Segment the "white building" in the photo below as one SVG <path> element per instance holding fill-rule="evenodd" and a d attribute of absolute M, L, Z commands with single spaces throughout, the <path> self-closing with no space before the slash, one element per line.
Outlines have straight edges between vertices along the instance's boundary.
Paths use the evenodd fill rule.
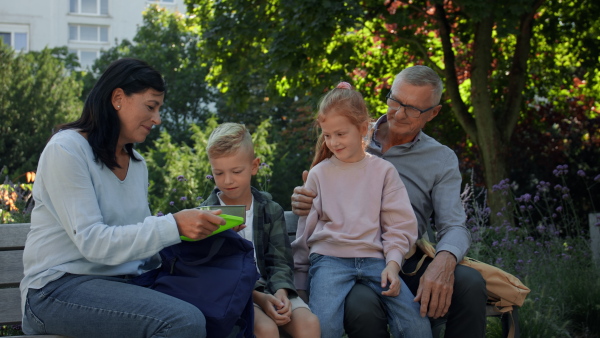
<path fill-rule="evenodd" d="M 114 46 L 123 39 L 132 40 L 136 33 L 137 29 L 143 22 L 142 12 L 149 4 L 157 4 L 169 10 L 185 13 L 186 7 L 182 0 L 4 0 L 0 0 L 0 37 L 4 43 L 19 51 L 39 51 L 46 47 L 52 48 L 56 47 L 67 46 L 70 51 L 77 54 L 82 68 L 91 66 L 102 50 L 106 50 Z"/>

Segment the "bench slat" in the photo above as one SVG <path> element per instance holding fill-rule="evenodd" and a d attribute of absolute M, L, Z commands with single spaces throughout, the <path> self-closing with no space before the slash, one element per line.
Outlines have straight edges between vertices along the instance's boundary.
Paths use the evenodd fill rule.
<path fill-rule="evenodd" d="M 23 277 L 23 264 L 22 260 L 23 254 L 23 250 L 17 250 L 13 251 L 0 251 L 0 265 L 2 272 L 0 275 L 0 286 L 13 285 L 20 283 L 20 282 Z"/>
<path fill-rule="evenodd" d="M 291 242 L 292 241 L 296 238 L 297 225 L 299 216 L 295 215 L 292 211 L 284 211 L 284 215 L 286 223 L 287 232 Z"/>
<path fill-rule="evenodd" d="M 0 324 L 16 324 L 20 325 L 22 317 L 20 309 L 20 292 L 18 288 L 11 288 L 7 289 L 0 289 L 0 304 L 3 304 L 0 307 Z"/>
<path fill-rule="evenodd" d="M 2 234 L 0 237 L 0 250 L 7 250 L 19 248 L 23 249 L 30 227 L 30 223 L 15 223 L 13 224 L 0 224 L 0 233 Z"/>

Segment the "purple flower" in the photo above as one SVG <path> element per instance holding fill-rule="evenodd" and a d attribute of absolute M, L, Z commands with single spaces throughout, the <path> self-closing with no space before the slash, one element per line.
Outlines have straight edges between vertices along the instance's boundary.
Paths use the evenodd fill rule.
<path fill-rule="evenodd" d="M 170 201 L 169 204 L 170 206 L 174 206 L 175 202 L 174 201 Z"/>
<path fill-rule="evenodd" d="M 510 180 L 508 179 L 502 179 L 497 185 L 493 185 L 492 190 L 494 192 L 500 190 L 506 190 L 510 188 L 510 183 L 509 185 Z"/>
<path fill-rule="evenodd" d="M 180 198 L 180 201 L 186 201 L 187 199 L 187 197 L 183 196 Z"/>
<path fill-rule="evenodd" d="M 503 216 L 502 215 L 501 211 L 500 213 L 499 211 L 496 215 L 499 217 Z"/>
<path fill-rule="evenodd" d="M 577 176 L 578 175 L 581 177 L 585 177 L 586 175 L 584 171 L 582 170 L 578 170 L 577 172 Z"/>
<path fill-rule="evenodd" d="M 562 206 L 558 206 L 555 210 L 558 212 L 561 212 L 563 210 Z"/>
<path fill-rule="evenodd" d="M 198 201 L 203 200 L 203 197 L 201 196 L 199 196 L 195 199 Z"/>
<path fill-rule="evenodd" d="M 161 211 L 157 211 L 159 212 L 155 215 L 159 217 L 161 216 L 165 216 L 164 215 Z"/>
<path fill-rule="evenodd" d="M 569 199 L 570 196 L 567 194 L 563 194 L 562 197 L 563 200 L 565 200 Z"/>
<path fill-rule="evenodd" d="M 183 175 L 179 175 L 177 178 L 178 181 L 182 181 L 186 179 L 185 178 Z"/>
<path fill-rule="evenodd" d="M 553 174 L 557 177 L 559 177 L 568 173 L 568 165 L 564 164 L 565 165 L 559 165 L 553 170 Z"/>
<path fill-rule="evenodd" d="M 213 179 L 213 176 L 211 175 L 206 175 L 206 179 L 211 180 Z"/>
<path fill-rule="evenodd" d="M 177 190 L 178 189 L 174 188 L 173 187 L 172 192 L 176 192 Z"/>
<path fill-rule="evenodd" d="M 493 247 L 497 246 L 498 245 L 498 241 L 493 241 L 492 246 Z"/>
<path fill-rule="evenodd" d="M 600 174 L 598 175 L 594 178 L 594 181 L 599 182 L 600 182 Z"/>

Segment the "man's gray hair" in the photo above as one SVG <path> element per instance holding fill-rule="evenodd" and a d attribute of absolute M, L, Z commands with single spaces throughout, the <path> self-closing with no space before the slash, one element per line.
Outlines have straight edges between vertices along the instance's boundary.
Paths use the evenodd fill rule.
<path fill-rule="evenodd" d="M 429 67 L 421 65 L 418 65 L 406 68 L 396 75 L 392 87 L 396 86 L 398 83 L 403 82 L 415 86 L 431 86 L 433 90 L 433 104 L 439 104 L 441 99 L 443 88 L 443 82 L 437 73 Z"/>

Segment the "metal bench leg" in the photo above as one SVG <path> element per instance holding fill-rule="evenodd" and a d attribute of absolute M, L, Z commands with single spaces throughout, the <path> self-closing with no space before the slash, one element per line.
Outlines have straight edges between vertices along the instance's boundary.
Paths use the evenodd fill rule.
<path fill-rule="evenodd" d="M 510 313 L 506 313 L 501 316 L 502 331 L 505 338 L 509 337 L 511 327 L 514 331 L 514 338 L 520 338 L 519 315 L 518 313 L 519 307 L 515 306 L 513 307 L 512 316 Z"/>

